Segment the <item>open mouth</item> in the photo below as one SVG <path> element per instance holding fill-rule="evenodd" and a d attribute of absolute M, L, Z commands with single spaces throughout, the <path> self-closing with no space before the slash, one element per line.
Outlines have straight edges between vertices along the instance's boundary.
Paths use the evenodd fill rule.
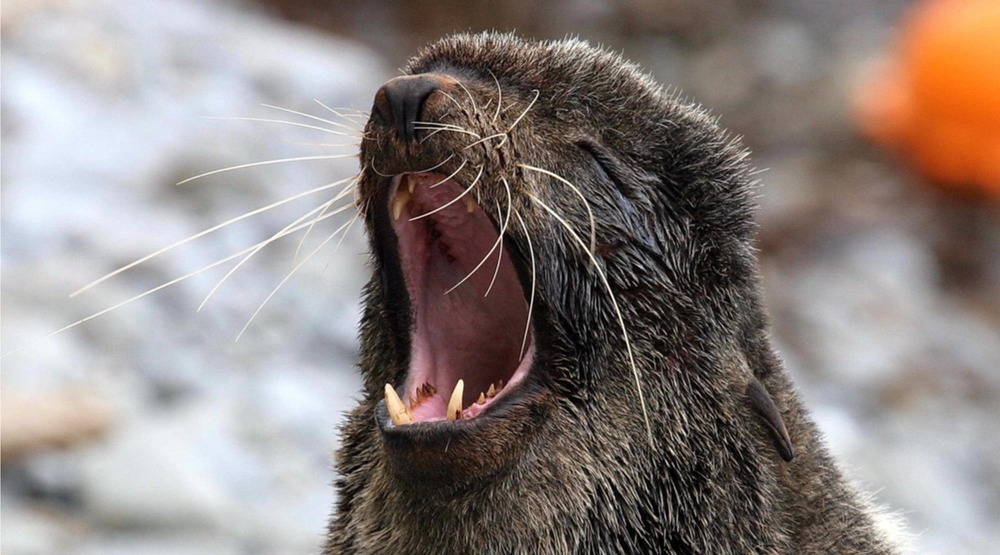
<path fill-rule="evenodd" d="M 526 378 L 535 353 L 530 305 L 510 252 L 501 237 L 502 228 L 512 222 L 506 213 L 497 225 L 475 200 L 472 192 L 453 180 L 437 173 L 408 173 L 393 177 L 388 197 L 388 216 L 397 238 L 399 262 L 410 304 L 410 358 L 404 384 L 385 385 L 386 408 L 394 426 L 424 423 L 473 420 L 516 391 L 517 386 Z"/>

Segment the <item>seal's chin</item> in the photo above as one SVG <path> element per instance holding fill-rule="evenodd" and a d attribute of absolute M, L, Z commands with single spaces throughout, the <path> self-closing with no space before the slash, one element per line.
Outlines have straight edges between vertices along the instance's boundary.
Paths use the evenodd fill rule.
<path fill-rule="evenodd" d="M 503 230 L 515 222 L 496 207 L 499 221 L 495 223 L 475 201 L 472 192 L 455 181 L 437 173 L 405 173 L 392 178 L 386 207 L 398 248 L 398 261 L 410 303 L 410 361 L 403 384 L 385 384 L 385 406 L 390 422 L 381 423 L 389 428 L 424 424 L 445 430 L 469 419 L 478 420 L 515 393 L 530 372 L 535 350 L 529 302 L 509 250 L 504 245 Z"/>

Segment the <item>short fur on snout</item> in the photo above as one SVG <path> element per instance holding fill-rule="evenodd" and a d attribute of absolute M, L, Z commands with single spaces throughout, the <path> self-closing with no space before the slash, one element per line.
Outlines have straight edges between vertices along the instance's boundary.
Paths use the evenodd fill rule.
<path fill-rule="evenodd" d="M 753 189 L 747 152 L 698 107 L 664 91 L 634 65 L 582 41 L 532 42 L 507 34 L 454 35 L 428 47 L 407 65 L 406 75 L 440 74 L 443 85 L 424 100 L 412 140 L 402 136 L 378 99 L 362 141 L 358 202 L 372 246 L 372 278 L 366 287 L 361 339 L 362 402 L 347 416 L 337 457 L 336 504 L 324 553 L 674 553 L 851 554 L 896 553 L 898 547 L 878 523 L 881 517 L 837 470 L 770 343 L 753 249 Z M 386 416 L 385 385 L 407 388 L 422 317 L 436 300 L 419 300 L 399 225 L 392 212 L 409 176 L 447 176 L 456 195 L 466 188 L 499 234 L 530 310 L 530 320 L 513 330 L 489 328 L 494 335 L 530 333 L 534 350 L 527 376 L 494 405 L 472 418 L 393 425 Z M 436 246 L 434 237 L 420 235 L 413 244 Z M 472 339 L 471 347 L 488 345 L 490 338 Z"/>

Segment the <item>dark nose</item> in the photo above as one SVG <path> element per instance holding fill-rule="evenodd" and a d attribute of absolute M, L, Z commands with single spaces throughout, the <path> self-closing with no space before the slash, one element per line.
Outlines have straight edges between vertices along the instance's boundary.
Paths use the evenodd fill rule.
<path fill-rule="evenodd" d="M 388 81 L 380 88 L 375 97 L 375 109 L 379 111 L 386 122 L 391 123 L 396 130 L 399 138 L 404 141 L 409 142 L 415 139 L 415 123 L 420 117 L 421 112 L 428 97 L 436 90 L 443 88 L 454 81 L 449 77 L 439 74 L 430 73 L 417 75 L 397 77 Z"/>

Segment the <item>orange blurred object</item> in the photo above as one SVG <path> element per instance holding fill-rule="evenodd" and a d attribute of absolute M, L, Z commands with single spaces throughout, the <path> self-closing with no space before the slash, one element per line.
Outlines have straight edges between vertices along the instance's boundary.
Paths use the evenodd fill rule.
<path fill-rule="evenodd" d="M 883 145 L 901 154 L 932 181 L 948 187 L 980 191 L 1000 198 L 1000 0 L 930 0 L 919 5 L 902 27 L 900 41 L 883 71 L 856 94 L 863 132 Z"/>

